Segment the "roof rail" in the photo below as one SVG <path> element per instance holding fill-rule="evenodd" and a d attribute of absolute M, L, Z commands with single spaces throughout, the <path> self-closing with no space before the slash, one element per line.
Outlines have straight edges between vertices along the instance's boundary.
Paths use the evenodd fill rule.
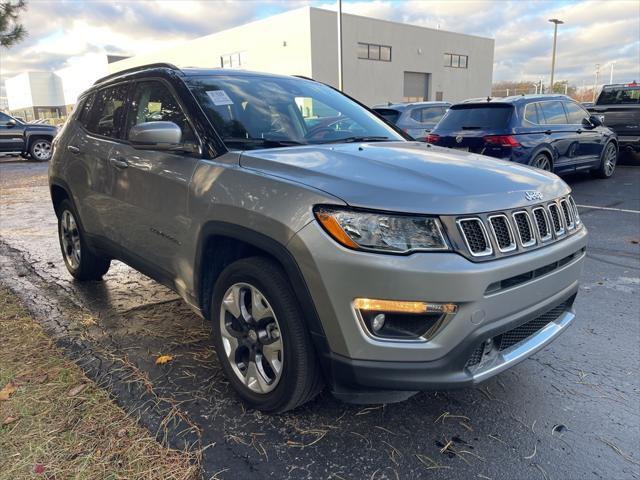
<path fill-rule="evenodd" d="M 167 68 L 173 70 L 180 71 L 180 69 L 174 65 L 169 63 L 153 63 L 151 64 L 141 65 L 123 70 L 107 75 L 96 80 L 93 85 L 96 85 L 112 78 L 125 74 L 148 69 L 157 68 Z"/>

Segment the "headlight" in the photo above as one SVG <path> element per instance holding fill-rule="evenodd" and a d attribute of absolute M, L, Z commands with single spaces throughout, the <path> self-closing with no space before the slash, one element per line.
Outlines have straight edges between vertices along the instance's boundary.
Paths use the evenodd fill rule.
<path fill-rule="evenodd" d="M 324 206 L 317 206 L 314 211 L 317 219 L 331 237 L 341 244 L 351 249 L 381 251 L 393 253 L 403 253 L 419 250 L 447 250 L 448 248 L 438 218 L 423 216 L 410 216 L 351 210 Z"/>

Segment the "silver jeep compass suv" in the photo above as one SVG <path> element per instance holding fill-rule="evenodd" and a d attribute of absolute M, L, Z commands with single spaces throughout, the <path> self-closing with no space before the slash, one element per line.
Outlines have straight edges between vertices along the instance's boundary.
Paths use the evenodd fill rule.
<path fill-rule="evenodd" d="M 229 381 L 250 407 L 280 413 L 312 399 L 326 383 L 337 397 L 354 402 L 389 402 L 402 400 L 420 390 L 470 386 L 506 369 L 548 344 L 571 323 L 587 236 L 567 185 L 553 174 L 523 166 L 410 141 L 366 107 L 326 85 L 308 79 L 226 70 L 179 69 L 167 64 L 152 64 L 102 78 L 80 98 L 76 110 L 55 140 L 49 175 L 63 257 L 69 272 L 78 280 L 98 280 L 106 273 L 113 258 L 124 262 L 175 290 L 196 311 L 211 321 L 214 345 Z"/>

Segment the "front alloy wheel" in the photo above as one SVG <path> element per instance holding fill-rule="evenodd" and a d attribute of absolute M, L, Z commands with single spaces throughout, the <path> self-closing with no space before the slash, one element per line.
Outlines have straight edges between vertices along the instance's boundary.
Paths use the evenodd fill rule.
<path fill-rule="evenodd" d="M 267 393 L 273 390 L 281 379 L 283 368 L 283 345 L 280 327 L 273 309 L 260 290 L 248 283 L 236 283 L 226 290 L 220 311 L 220 328 L 225 354 L 235 375 L 248 389 L 259 394 Z"/>
<path fill-rule="evenodd" d="M 221 366 L 230 384 L 249 407 L 275 414 L 290 410 L 310 400 L 322 390 L 323 380 L 305 319 L 283 268 L 272 259 L 258 256 L 238 260 L 230 264 L 220 273 L 213 287 L 211 309 L 214 346 Z"/>

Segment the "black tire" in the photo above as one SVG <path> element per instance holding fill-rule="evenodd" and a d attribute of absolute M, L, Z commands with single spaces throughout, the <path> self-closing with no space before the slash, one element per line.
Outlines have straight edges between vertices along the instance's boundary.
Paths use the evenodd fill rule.
<path fill-rule="evenodd" d="M 312 342 L 304 321 L 300 307 L 283 270 L 276 262 L 264 257 L 251 257 L 236 261 L 223 270 L 213 288 L 211 312 L 213 339 L 218 358 L 229 381 L 240 397 L 252 408 L 270 413 L 280 413 L 293 409 L 315 397 L 323 388 L 323 379 Z M 223 341 L 222 318 L 228 318 L 229 312 L 224 312 L 225 317 L 222 317 L 223 300 L 231 287 L 239 284 L 244 284 L 257 289 L 273 312 L 279 331 L 277 338 L 281 338 L 281 373 L 272 390 L 265 393 L 252 391 L 245 381 L 241 381 L 242 371 L 236 373 L 226 352 Z M 245 335 L 239 342 L 246 342 L 250 335 Z M 251 358 L 242 363 L 246 366 L 251 364 Z M 236 352 L 245 347 L 241 345 L 236 348 Z M 237 359 L 239 353 L 229 355 Z M 254 307 L 250 307 L 253 316 Z M 259 345 L 251 348 L 259 349 Z M 238 368 L 238 360 L 234 368 Z"/>
<path fill-rule="evenodd" d="M 613 142 L 609 142 L 604 148 L 601 157 L 599 166 L 591 172 L 595 177 L 603 179 L 608 179 L 614 174 L 618 157 L 618 150 L 617 145 Z"/>
<path fill-rule="evenodd" d="M 58 217 L 58 232 L 60 245 L 63 258 L 66 267 L 69 272 L 75 279 L 80 281 L 95 280 L 100 280 L 110 267 L 110 259 L 97 255 L 90 249 L 86 243 L 84 233 L 79 222 L 77 213 L 71 202 L 67 198 L 59 204 L 57 209 Z M 65 224 L 69 219 L 73 219 L 73 225 Z M 75 255 L 76 247 L 79 246 L 79 254 Z"/>
<path fill-rule="evenodd" d="M 529 163 L 530 166 L 551 172 L 553 171 L 553 166 L 552 161 L 548 155 L 544 153 L 537 153 L 532 159 Z"/>
<path fill-rule="evenodd" d="M 29 155 L 33 160 L 42 162 L 47 161 L 51 158 L 52 148 L 51 139 L 41 137 L 33 139 L 29 147 Z"/>

